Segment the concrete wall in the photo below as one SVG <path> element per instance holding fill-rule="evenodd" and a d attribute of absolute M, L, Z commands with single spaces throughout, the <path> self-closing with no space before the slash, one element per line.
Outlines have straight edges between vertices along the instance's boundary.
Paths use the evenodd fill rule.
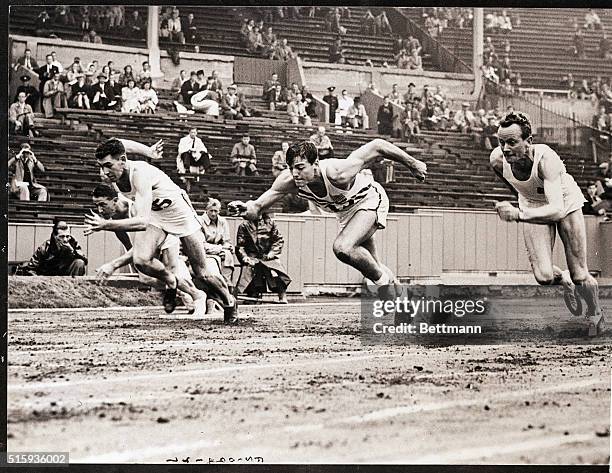
<path fill-rule="evenodd" d="M 112 60 L 118 70 L 127 65 L 131 65 L 135 71 L 140 71 L 142 62 L 148 59 L 149 49 L 131 48 L 113 45 L 99 45 L 75 41 L 12 35 L 12 46 L 11 57 L 13 61 L 23 55 L 26 48 L 30 48 L 34 57 L 40 65 L 45 64 L 45 56 L 52 51 L 56 51 L 59 61 L 67 68 L 77 56 L 81 58 L 81 62 L 85 65 L 94 60 L 98 60 L 101 66 Z M 166 51 L 161 51 L 161 67 L 164 77 L 161 81 L 157 81 L 157 87 L 169 88 L 173 80 L 177 77 L 181 69 L 188 71 L 203 69 L 208 76 L 212 70 L 217 70 L 224 86 L 233 82 L 233 69 L 234 57 L 201 53 L 180 52 L 180 64 L 175 67 Z"/>
<path fill-rule="evenodd" d="M 423 71 L 418 73 L 396 69 L 387 69 L 348 65 L 319 63 L 303 61 L 302 65 L 307 83 L 312 91 L 325 96 L 327 87 L 334 85 L 339 93 L 342 89 L 346 89 L 351 96 L 358 95 L 365 90 L 370 82 L 374 82 L 375 85 L 383 95 L 390 92 L 393 84 L 397 83 L 404 94 L 409 83 L 414 82 L 419 91 L 426 84 L 433 88 L 438 85 L 442 86 L 449 98 L 458 101 L 468 99 L 473 87 L 473 76 L 469 74 L 463 74 Z"/>

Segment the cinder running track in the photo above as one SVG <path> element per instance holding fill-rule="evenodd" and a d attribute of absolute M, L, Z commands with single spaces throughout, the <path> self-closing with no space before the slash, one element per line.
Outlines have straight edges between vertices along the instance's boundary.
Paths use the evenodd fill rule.
<path fill-rule="evenodd" d="M 239 327 L 226 327 L 218 321 L 172 321 L 159 319 L 160 310 L 9 313 L 8 451 L 69 451 L 71 462 L 161 462 L 188 459 L 189 463 L 260 457 L 267 463 L 608 463 L 609 457 L 611 333 L 592 341 L 582 336 L 587 327 L 571 320 L 560 300 L 544 299 L 538 305 L 541 315 L 523 314 L 517 300 L 515 313 L 510 310 L 507 323 L 517 330 L 530 326 L 530 335 L 504 345 L 427 347 L 423 346 L 362 346 L 359 337 L 359 304 L 352 302 L 290 306 L 242 306 L 243 322 Z M 546 326 L 567 326 L 572 330 L 565 341 L 546 339 Z M 612 300 L 604 300 L 607 314 L 612 314 Z"/>

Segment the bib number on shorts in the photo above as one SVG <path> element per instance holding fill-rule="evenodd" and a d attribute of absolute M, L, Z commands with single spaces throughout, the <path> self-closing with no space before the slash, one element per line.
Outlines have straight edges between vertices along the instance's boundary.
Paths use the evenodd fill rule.
<path fill-rule="evenodd" d="M 152 210 L 157 211 L 163 210 L 171 205 L 172 205 L 172 200 L 165 198 L 167 199 L 163 199 L 157 198 L 159 199 L 155 199 L 152 203 Z"/>

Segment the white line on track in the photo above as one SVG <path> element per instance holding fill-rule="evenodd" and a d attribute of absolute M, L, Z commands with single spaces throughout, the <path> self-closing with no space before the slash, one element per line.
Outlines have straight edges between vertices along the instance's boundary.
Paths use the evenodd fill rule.
<path fill-rule="evenodd" d="M 350 352 L 338 352 L 339 358 L 316 359 L 301 361 L 293 361 L 289 363 L 271 363 L 265 364 L 257 363 L 248 363 L 225 366 L 221 367 L 163 373 L 133 374 L 129 375 L 112 377 L 105 379 L 93 379 L 73 380 L 55 383 L 51 382 L 9 384 L 7 390 L 11 392 L 50 389 L 59 389 L 82 385 L 100 385 L 118 383 L 133 383 L 146 380 L 172 379 L 185 376 L 193 378 L 213 373 L 237 371 L 296 368 L 314 365 L 322 366 L 323 365 L 370 360 L 379 358 L 402 357 L 404 353 L 379 354 L 363 356 L 352 356 L 356 355 L 362 355 L 363 351 L 352 351 Z"/>
<path fill-rule="evenodd" d="M 80 313 L 84 312 L 133 311 L 140 311 L 163 310 L 163 306 L 143 306 L 133 307 L 113 306 L 115 307 L 87 308 L 48 308 L 26 309 L 21 308 L 17 309 L 9 309 L 7 314 L 40 313 L 54 313 L 71 312 Z M 275 304 L 268 304 L 244 305 L 240 304 L 239 307 L 246 310 L 257 309 L 277 309 L 282 308 L 286 310 L 294 308 L 311 308 L 319 306 L 328 307 L 345 307 L 345 306 L 357 308 L 361 307 L 361 301 L 350 301 L 345 302 L 319 302 L 297 303 L 291 303 L 287 305 Z"/>
<path fill-rule="evenodd" d="M 494 458 L 501 455 L 541 449 L 549 449 L 570 443 L 587 442 L 592 441 L 596 439 L 595 434 L 589 434 L 559 435 L 552 437 L 548 436 L 544 438 L 533 439 L 507 444 L 503 441 L 490 445 L 471 448 L 461 447 L 460 449 L 443 452 L 434 453 L 411 459 L 411 463 L 422 464 L 444 464 L 463 463 L 475 460 L 483 460 L 487 458 Z"/>
<path fill-rule="evenodd" d="M 477 406 L 487 402 L 504 401 L 527 396 L 589 387 L 593 385 L 605 383 L 603 379 L 586 379 L 532 389 L 508 391 L 488 396 L 482 396 L 476 399 L 461 399 L 450 401 L 425 404 L 407 405 L 373 411 L 365 414 L 345 417 L 326 424 L 319 423 L 315 424 L 304 424 L 284 427 L 287 432 L 297 432 L 314 431 L 329 427 L 341 427 L 380 421 L 401 416 L 425 412 L 430 412 L 465 407 Z"/>

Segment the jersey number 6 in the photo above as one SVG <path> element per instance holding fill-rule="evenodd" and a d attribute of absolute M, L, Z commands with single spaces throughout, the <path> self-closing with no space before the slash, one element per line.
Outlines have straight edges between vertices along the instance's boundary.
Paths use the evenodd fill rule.
<path fill-rule="evenodd" d="M 162 199 L 164 200 L 157 198 L 159 199 L 155 199 L 152 203 L 152 210 L 157 211 L 163 210 L 164 209 L 168 207 L 173 203 L 170 199 Z"/>

